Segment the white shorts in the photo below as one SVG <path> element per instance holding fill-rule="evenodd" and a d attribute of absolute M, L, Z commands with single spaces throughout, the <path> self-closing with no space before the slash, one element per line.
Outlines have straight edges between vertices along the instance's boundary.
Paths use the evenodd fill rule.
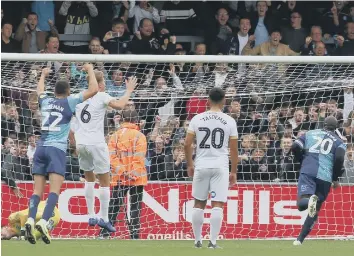
<path fill-rule="evenodd" d="M 103 143 L 95 145 L 77 145 L 77 149 L 80 168 L 81 169 L 87 172 L 92 171 L 96 174 L 101 174 L 108 173 L 110 170 L 110 161 L 109 152 L 107 144 Z"/>
<path fill-rule="evenodd" d="M 229 184 L 229 174 L 228 169 L 207 168 L 209 169 L 195 169 L 193 180 L 192 189 L 192 196 L 196 199 L 202 201 L 207 200 L 210 192 L 210 197 L 211 201 L 226 202 L 227 200 Z"/>

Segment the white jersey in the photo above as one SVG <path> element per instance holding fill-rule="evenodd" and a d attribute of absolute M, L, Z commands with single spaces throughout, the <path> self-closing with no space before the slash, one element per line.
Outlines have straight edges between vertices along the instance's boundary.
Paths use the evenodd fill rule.
<path fill-rule="evenodd" d="M 199 114 L 192 118 L 188 130 L 189 133 L 195 134 L 197 143 L 195 166 L 196 169 L 215 168 L 222 168 L 229 169 L 229 150 L 228 150 L 230 138 L 238 139 L 238 134 L 236 122 L 233 118 L 224 113 L 207 111 L 203 113 Z"/>
<path fill-rule="evenodd" d="M 104 130 L 104 120 L 107 107 L 109 103 L 113 98 L 104 92 L 98 92 L 96 95 L 80 104 L 77 105 L 75 110 L 76 124 L 72 126 L 75 133 L 75 139 L 77 144 L 84 145 L 95 145 L 101 143 L 105 143 Z"/>

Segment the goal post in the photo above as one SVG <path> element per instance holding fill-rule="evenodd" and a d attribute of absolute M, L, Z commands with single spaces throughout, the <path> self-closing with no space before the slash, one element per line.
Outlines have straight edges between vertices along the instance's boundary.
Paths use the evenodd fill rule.
<path fill-rule="evenodd" d="M 146 135 L 149 144 L 146 164 L 149 181 L 144 189 L 140 220 L 140 239 L 193 239 L 191 217 L 193 205 L 191 194 L 191 181 L 187 176 L 181 149 L 189 120 L 196 114 L 207 110 L 207 92 L 214 87 L 224 88 L 227 97 L 224 111 L 237 120 L 240 139 L 240 160 L 237 184 L 229 188 L 228 201 L 224 209 L 224 218 L 220 238 L 225 239 L 288 239 L 298 236 L 307 213 L 296 210 L 297 188 L 296 181 L 300 164 L 294 162 L 292 157 L 285 154 L 294 139 L 308 130 L 322 127 L 324 117 L 334 115 L 341 121 L 337 133 L 350 144 L 353 114 L 354 61 L 352 57 L 326 56 L 218 56 L 172 55 L 88 55 L 62 54 L 25 54 L 1 53 L 2 139 L 2 175 L 15 180 L 24 197 L 17 199 L 10 187 L 3 182 L 1 198 L 2 203 L 1 218 L 2 225 L 7 225 L 10 213 L 27 208 L 27 201 L 33 190 L 33 183 L 31 179 L 31 163 L 35 146 L 34 142 L 40 131 L 40 115 L 35 91 L 42 67 L 49 67 L 53 70 L 46 82 L 47 93 L 52 94 L 56 80 L 69 79 L 72 93 L 80 92 L 87 87 L 86 74 L 80 70 L 83 63 L 90 62 L 105 75 L 106 92 L 117 98 L 124 94 L 126 77 L 134 76 L 138 77 L 138 86 L 126 108 L 134 109 L 139 113 L 141 131 Z M 58 206 L 61 216 L 61 223 L 53 231 L 52 235 L 57 238 L 86 238 L 99 236 L 99 229 L 87 226 L 88 218 L 84 196 L 84 183 L 79 169 L 75 147 L 69 142 L 66 179 L 59 198 Z M 310 238 L 354 238 L 354 177 L 346 177 L 341 180 L 342 186 L 330 194 L 320 213 L 319 220 L 311 233 Z M 125 199 L 117 217 L 115 238 L 129 239 L 129 224 L 131 220 L 129 199 Z M 105 122 L 105 133 L 107 137 L 121 126 L 121 112 L 108 110 Z M 209 201 L 202 236 L 208 240 L 210 209 Z M 98 189 L 96 195 L 96 212 L 99 212 Z M 182 163 L 176 164 L 178 158 Z"/>

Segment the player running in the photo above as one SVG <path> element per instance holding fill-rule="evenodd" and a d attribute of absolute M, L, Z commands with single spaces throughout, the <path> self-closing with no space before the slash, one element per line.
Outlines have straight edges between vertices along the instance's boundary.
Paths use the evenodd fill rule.
<path fill-rule="evenodd" d="M 221 227 L 223 218 L 223 207 L 228 195 L 228 187 L 235 184 L 237 171 L 238 157 L 238 137 L 237 126 L 235 120 L 222 112 L 225 102 L 225 92 L 219 88 L 213 88 L 209 93 L 209 100 L 210 110 L 206 112 L 199 114 L 192 118 L 187 133 L 185 144 L 185 150 L 188 168 L 188 175 L 193 177 L 192 194 L 195 200 L 192 216 L 192 225 L 195 238 L 195 248 L 202 248 L 202 227 L 204 220 L 204 209 L 210 192 L 211 204 L 212 207 L 210 221 L 210 239 L 208 247 L 213 249 L 220 248 L 216 243 Z M 194 166 L 192 145 L 196 137 L 197 144 L 195 166 Z M 228 147 L 230 148 L 231 166 L 231 172 L 229 175 L 229 166 Z"/>
<path fill-rule="evenodd" d="M 29 208 L 21 211 L 15 212 L 10 215 L 8 219 L 8 226 L 2 227 L 1 232 L 1 240 L 8 240 L 14 237 L 20 237 L 24 236 L 25 230 L 25 223 L 28 217 Z M 60 220 L 60 215 L 58 210 L 55 206 L 53 214 L 48 221 L 47 226 L 48 231 L 52 230 L 56 227 Z M 45 206 L 46 202 L 45 201 L 41 201 L 38 206 L 38 209 L 36 217 L 36 221 L 40 220 L 44 211 Z M 34 236 L 38 239 L 42 237 L 41 233 L 37 230 L 34 231 Z M 43 236 L 42 240 L 46 243 L 50 243 L 46 236 Z"/>
<path fill-rule="evenodd" d="M 126 82 L 126 92 L 124 96 L 117 100 L 105 93 L 105 82 L 103 73 L 99 71 L 95 71 L 96 79 L 98 83 L 99 92 L 95 96 L 76 106 L 76 121 L 75 138 L 77 147 L 80 169 L 84 170 L 86 182 L 85 185 L 85 195 L 89 216 L 89 225 L 94 227 L 97 223 L 101 228 L 104 228 L 110 232 L 116 231 L 113 225 L 109 222 L 108 215 L 108 211 L 110 199 L 110 158 L 107 143 L 106 145 L 104 134 L 104 120 L 107 107 L 111 107 L 114 109 L 123 109 L 128 101 L 137 84 L 137 79 L 131 76 Z M 95 199 L 94 195 L 95 177 L 95 173 L 98 177 L 100 186 L 99 190 L 99 194 L 101 214 L 101 219 L 95 217 L 94 203 Z"/>
<path fill-rule="evenodd" d="M 306 237 L 311 231 L 318 217 L 318 212 L 329 194 L 332 183 L 335 189 L 338 185 L 338 179 L 343 173 L 342 169 L 343 165 L 346 147 L 342 140 L 338 136 L 335 132 L 337 125 L 337 118 L 330 116 L 324 120 L 324 129 L 320 129 L 309 131 L 294 142 L 292 148 L 295 158 L 302 162 L 298 184 L 298 201 L 297 203 L 299 211 L 308 210 L 308 215 L 303 225 L 301 232 L 296 241 L 292 245 L 301 245 Z"/>
<path fill-rule="evenodd" d="M 38 142 L 35 154 L 33 160 L 34 192 L 29 201 L 29 216 L 25 226 L 27 240 L 32 244 L 36 244 L 36 237 L 34 231 L 35 227 L 42 235 L 42 239 L 43 237 L 49 244 L 51 239 L 48 230 L 47 225 L 50 218 L 57 203 L 61 187 L 63 182 L 66 169 L 66 155 L 67 143 L 70 127 L 70 122 L 74 112 L 76 105 L 95 95 L 99 91 L 92 64 L 85 64 L 82 69 L 88 73 L 89 86 L 87 90 L 75 95 L 70 96 L 70 86 L 68 82 L 64 80 L 60 80 L 55 84 L 54 93 L 55 97 L 48 97 L 45 93 L 45 79 L 50 74 L 50 68 L 44 68 L 37 87 L 42 118 L 41 136 Z M 36 224 L 34 223 L 37 213 L 39 203 L 45 188 L 47 174 L 49 177 L 50 188 L 45 208 L 42 217 Z"/>

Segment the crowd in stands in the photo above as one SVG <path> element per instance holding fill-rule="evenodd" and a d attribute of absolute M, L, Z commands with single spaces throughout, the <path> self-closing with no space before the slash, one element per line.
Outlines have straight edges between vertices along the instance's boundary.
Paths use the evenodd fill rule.
<path fill-rule="evenodd" d="M 305 55 L 310 56 L 354 56 L 354 5 L 347 1 L 324 2 L 270 1 L 164 1 L 158 2 L 138 1 L 86 1 L 74 2 L 34 1 L 30 2 L 5 3 L 2 8 L 2 52 L 21 53 L 139 54 L 184 55 L 189 54 L 287 56 Z M 309 130 L 321 128 L 325 117 L 332 114 L 340 120 L 337 132 L 348 145 L 343 182 L 354 183 L 354 157 L 353 152 L 354 112 L 353 84 L 321 87 L 318 92 L 276 93 L 271 96 L 265 92 L 270 89 L 269 80 L 275 81 L 273 88 L 282 88 L 300 79 L 326 79 L 330 77 L 340 79 L 354 80 L 353 65 L 345 66 L 307 65 L 300 70 L 295 67 L 278 65 L 274 76 L 274 65 L 270 68 L 256 67 L 266 75 L 258 79 L 255 86 L 253 69 L 243 64 L 202 63 L 132 64 L 126 63 L 95 63 L 95 68 L 104 72 L 107 92 L 114 97 L 121 97 L 125 91 L 125 78 L 133 75 L 138 77 L 139 85 L 132 99 L 125 107 L 139 112 L 141 129 L 148 139 L 148 151 L 146 163 L 150 180 L 187 180 L 187 174 L 183 144 L 189 122 L 193 116 L 207 110 L 207 90 L 215 86 L 224 88 L 228 96 L 224 111 L 237 120 L 240 139 L 238 181 L 296 182 L 301 164 L 294 162 L 290 148 L 294 140 Z M 57 79 L 68 79 L 74 91 L 87 87 L 86 75 L 81 69 L 82 63 L 75 62 L 19 63 L 2 63 L 2 102 L 1 121 L 2 151 L 1 160 L 2 176 L 6 180 L 31 180 L 31 164 L 41 126 L 37 95 L 30 90 L 35 88 L 42 67 L 50 65 L 53 72 L 47 85 L 50 89 Z M 70 145 L 67 156 L 67 181 L 84 181 L 83 174 L 79 167 L 74 140 L 69 138 Z M 108 111 L 105 125 L 107 137 L 120 127 L 122 121 L 120 111 Z M 191 50 L 191 44 L 179 42 L 179 36 L 198 36 L 204 39 Z M 91 40 L 60 41 L 60 34 L 71 35 L 92 36 Z M 27 88 L 22 91 L 16 87 Z"/>

